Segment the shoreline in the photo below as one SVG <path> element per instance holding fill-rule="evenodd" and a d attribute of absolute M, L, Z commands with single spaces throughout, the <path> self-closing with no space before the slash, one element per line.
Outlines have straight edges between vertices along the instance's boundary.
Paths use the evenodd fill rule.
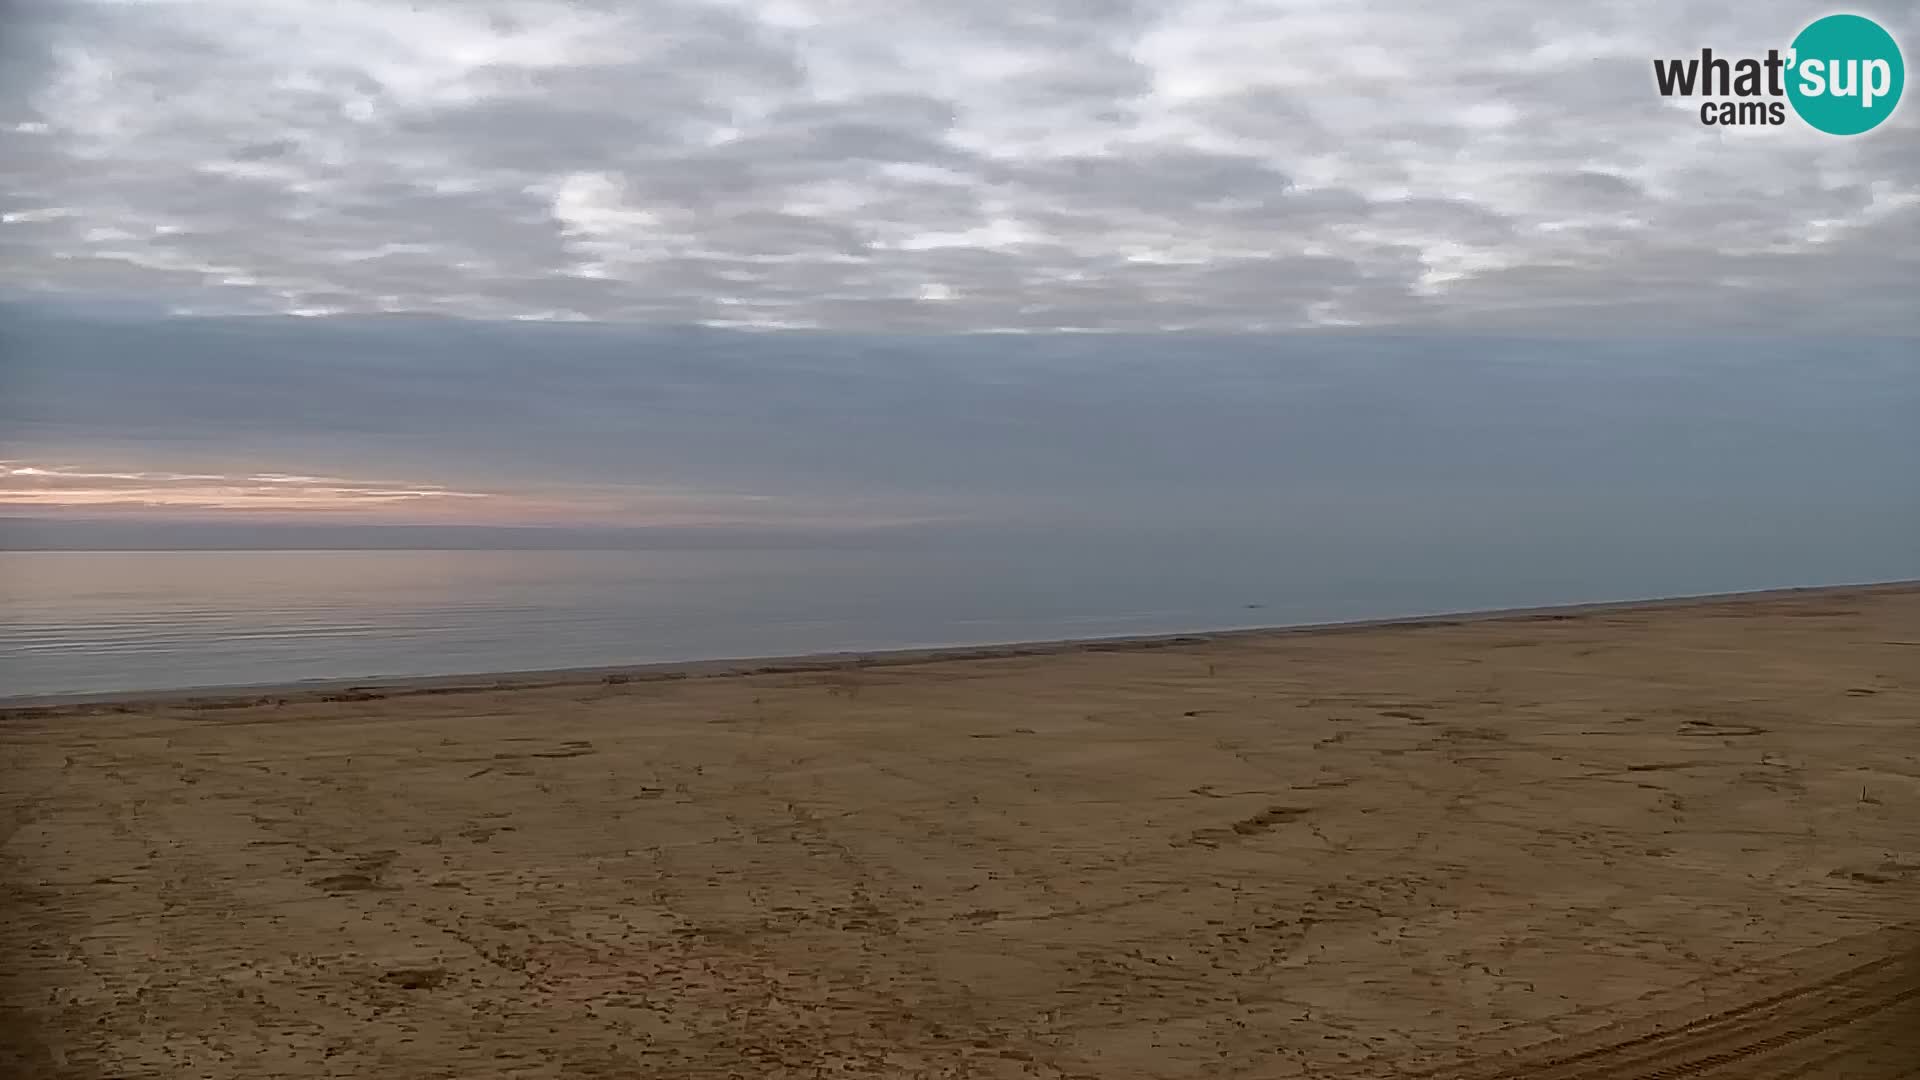
<path fill-rule="evenodd" d="M 1457 611 L 1371 619 L 1167 633 L 961 645 L 667 661 L 630 664 L 387 677 L 376 676 L 317 679 L 287 683 L 227 684 L 167 689 L 0 696 L 0 719 L 68 714 L 76 715 L 166 705 L 213 708 L 254 705 L 349 701 L 552 688 L 602 683 L 612 685 L 678 680 L 827 672 L 898 666 L 1168 648 L 1213 642 L 1570 618 L 1593 615 L 1772 601 L 1792 597 L 1877 595 L 1920 591 L 1920 578 L 1889 581 L 1793 587 L 1570 604 Z"/>

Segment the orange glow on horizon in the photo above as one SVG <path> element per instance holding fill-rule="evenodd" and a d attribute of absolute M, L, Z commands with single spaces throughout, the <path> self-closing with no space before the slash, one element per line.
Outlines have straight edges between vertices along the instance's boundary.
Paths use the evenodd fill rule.
<path fill-rule="evenodd" d="M 538 492 L 481 491 L 430 483 L 399 482 L 282 472 L 221 473 L 116 469 L 0 461 L 0 514 L 163 518 L 324 520 L 360 524 L 432 524 L 553 527 L 746 526 L 851 528 L 920 523 L 931 519 L 921 515 L 861 512 L 856 508 L 823 506 L 813 499 L 752 493 L 705 492 L 634 485 L 556 485 Z"/>
<path fill-rule="evenodd" d="M 398 506 L 434 508 L 461 501 L 496 499 L 493 493 L 457 490 L 433 484 L 407 484 L 266 472 L 238 475 L 142 471 L 112 471 L 0 462 L 0 510 L 68 511 L 79 510 L 242 511 L 349 511 Z"/>

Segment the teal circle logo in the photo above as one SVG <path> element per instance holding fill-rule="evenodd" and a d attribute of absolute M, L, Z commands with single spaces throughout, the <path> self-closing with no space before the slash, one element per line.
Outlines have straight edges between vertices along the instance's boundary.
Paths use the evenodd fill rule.
<path fill-rule="evenodd" d="M 1874 128 L 1893 113 L 1904 87 L 1904 61 L 1895 39 L 1875 21 L 1857 15 L 1837 14 L 1821 18 L 1805 27 L 1793 41 L 1787 93 L 1795 112 L 1809 125 L 1831 135 L 1856 135 Z"/>

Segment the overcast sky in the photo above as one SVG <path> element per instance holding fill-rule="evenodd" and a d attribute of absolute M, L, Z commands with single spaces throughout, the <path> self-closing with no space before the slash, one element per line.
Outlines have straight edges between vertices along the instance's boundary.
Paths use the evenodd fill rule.
<path fill-rule="evenodd" d="M 562 525 L 652 525 L 806 529 L 925 525 L 1221 532 L 1304 529 L 1331 536 L 1601 536 L 1629 527 L 1646 535 L 1723 534 L 1734 547 L 1809 530 L 1898 540 L 1920 560 L 1920 352 L 1912 339 L 1545 339 L 1327 332 L 1256 336 L 855 334 L 378 318 L 181 318 L 0 306 L 0 352 L 21 359 L 0 398 L 0 513 L 171 516 L 209 511 L 343 520 Z"/>
<path fill-rule="evenodd" d="M 1801 126 L 1720 130 L 1653 93 L 1653 57 L 1782 49 L 1825 4 L 1654 0 L 1591 3 L 1243 0 L 652 0 L 646 3 L 461 0 L 9 0 L 0 6 L 0 281 L 20 290 L 157 298 L 182 311 L 404 312 L 858 330 L 1105 329 L 1265 330 L 1350 325 L 1601 333 L 1611 330 L 1912 333 L 1920 324 L 1920 111 L 1910 101 L 1871 135 L 1836 139 Z M 1915 50 L 1916 5 L 1883 1 L 1862 7 Z"/>
<path fill-rule="evenodd" d="M 744 0 L 565 3 L 473 0 L 0 0 L 0 516 L 180 517 L 392 523 L 777 529 L 998 526 L 1319 528 L 1346 537 L 1410 530 L 1593 536 L 1607 522 L 1660 520 L 1704 537 L 1856 527 L 1890 542 L 1919 534 L 1920 110 L 1911 101 L 1871 135 L 1837 139 L 1800 126 L 1725 131 L 1654 93 L 1652 58 L 1781 48 L 1823 8 L 1787 2 L 1438 3 Z M 1914 4 L 1867 9 L 1911 45 L 1920 29 Z"/>

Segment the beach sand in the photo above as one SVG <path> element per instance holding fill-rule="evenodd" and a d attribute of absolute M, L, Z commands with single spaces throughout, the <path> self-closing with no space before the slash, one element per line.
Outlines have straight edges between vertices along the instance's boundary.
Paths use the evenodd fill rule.
<path fill-rule="evenodd" d="M 507 689 L 346 689 L 0 713 L 0 1074 L 32 1078 L 929 1077 L 1895 1077 L 1920 1070 L 1920 588 L 1898 586 L 1411 625 L 1044 650 L 1028 655 L 676 678 L 657 672 Z"/>

